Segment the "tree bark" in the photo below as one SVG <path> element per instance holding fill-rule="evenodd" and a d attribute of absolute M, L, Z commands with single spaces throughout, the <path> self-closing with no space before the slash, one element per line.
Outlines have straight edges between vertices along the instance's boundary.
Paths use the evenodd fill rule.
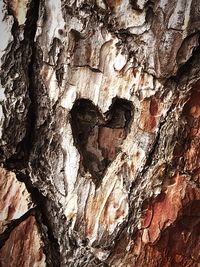
<path fill-rule="evenodd" d="M 140 266 L 146 267 L 181 266 L 200 266 L 200 157 L 199 153 L 200 139 L 200 69 L 199 65 L 200 55 L 199 42 L 200 20 L 200 4 L 198 0 L 129 0 L 88 0 L 35 0 L 1 1 L 1 37 L 0 54 L 1 60 L 0 127 L 0 158 L 1 162 L 0 175 L 0 262 L 2 267 L 15 266 Z"/>

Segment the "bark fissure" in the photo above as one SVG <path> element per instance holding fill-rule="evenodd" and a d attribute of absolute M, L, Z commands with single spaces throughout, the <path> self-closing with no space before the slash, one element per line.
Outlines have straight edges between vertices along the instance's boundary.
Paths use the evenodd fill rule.
<path fill-rule="evenodd" d="M 26 79 L 28 96 L 30 101 L 26 118 L 26 133 L 23 139 L 17 144 L 16 153 L 10 157 L 11 158 L 6 159 L 5 166 L 11 170 L 16 169 L 20 170 L 27 167 L 27 164 L 29 160 L 29 156 L 32 149 L 32 145 L 34 137 L 36 116 L 37 110 L 37 105 L 35 102 L 35 85 L 34 76 L 35 72 L 34 68 L 36 57 L 36 49 L 34 40 L 37 28 L 37 24 L 39 13 L 39 7 L 40 1 L 36 0 L 31 2 L 30 7 L 27 13 L 27 18 L 26 23 L 24 29 L 24 39 L 21 43 L 22 49 L 26 49 L 27 51 L 28 58 L 22 59 L 24 66 L 26 70 Z M 13 34 L 16 34 L 16 30 L 18 26 L 16 21 L 13 27 Z"/>
<path fill-rule="evenodd" d="M 7 226 L 5 231 L 4 232 L 0 234 L 0 250 L 3 247 L 6 241 L 7 240 L 8 240 L 11 233 L 20 223 L 24 221 L 30 216 L 35 215 L 35 208 L 31 208 L 33 209 L 30 209 L 23 215 L 19 218 L 14 220 L 6 225 Z"/>
<path fill-rule="evenodd" d="M 23 182 L 26 186 L 27 189 L 31 196 L 32 200 L 36 206 L 35 209 L 35 215 L 36 219 L 38 222 L 39 227 L 42 232 L 40 232 L 44 235 L 42 237 L 45 245 L 45 249 L 44 249 L 49 266 L 52 266 L 52 264 L 56 266 L 60 266 L 60 261 L 59 263 L 60 255 L 60 251 L 58 243 L 58 241 L 55 237 L 53 233 L 52 227 L 50 224 L 48 215 L 46 207 L 47 207 L 47 200 L 45 196 L 38 190 L 38 188 L 33 185 L 29 176 L 19 171 L 19 172 L 16 173 L 16 177 L 18 181 Z M 47 230 L 43 228 L 44 225 L 47 229 Z"/>
<path fill-rule="evenodd" d="M 60 266 L 59 257 L 60 259 L 58 242 L 54 236 L 48 221 L 48 217 L 45 206 L 46 199 L 38 189 L 32 184 L 30 176 L 27 173 L 29 168 L 28 166 L 30 158 L 30 154 L 33 148 L 35 140 L 35 135 L 38 105 L 36 99 L 36 72 L 37 48 L 34 40 L 37 28 L 37 24 L 39 13 L 40 0 L 36 0 L 31 2 L 27 15 L 26 23 L 24 29 L 24 40 L 20 42 L 22 49 L 26 49 L 27 58 L 25 57 L 23 63 L 26 69 L 26 78 L 28 97 L 30 101 L 26 118 L 26 133 L 24 137 L 17 145 L 15 154 L 5 160 L 4 165 L 7 169 L 16 173 L 16 177 L 19 181 L 24 183 L 32 199 L 36 206 L 35 208 L 30 210 L 20 218 L 13 221 L 1 236 L 0 239 L 2 246 L 9 237 L 12 230 L 18 226 L 22 221 L 26 220 L 29 216 L 34 215 L 38 222 L 45 245 L 45 250 L 47 264 L 50 266 Z M 16 19 L 12 29 L 14 38 L 14 42 L 16 42 L 18 27 L 19 27 Z M 44 230 L 42 225 L 43 225 L 48 229 Z M 11 15 L 13 13 L 11 9 L 10 11 Z M 33 210 L 35 211 L 33 215 Z"/>

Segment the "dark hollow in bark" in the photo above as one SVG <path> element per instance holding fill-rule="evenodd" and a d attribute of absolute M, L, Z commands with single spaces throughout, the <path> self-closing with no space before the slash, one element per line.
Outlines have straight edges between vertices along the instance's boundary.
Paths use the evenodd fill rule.
<path fill-rule="evenodd" d="M 120 149 L 120 148 L 128 133 L 132 122 L 133 114 L 133 106 L 132 102 L 124 99 L 114 98 L 112 104 L 107 112 L 103 114 L 101 112 L 89 99 L 78 99 L 74 104 L 70 113 L 71 115 L 71 126 L 75 144 L 81 156 L 81 162 L 84 168 L 84 171 L 89 171 L 95 184 L 98 186 L 102 180 L 108 166 L 115 158 Z"/>

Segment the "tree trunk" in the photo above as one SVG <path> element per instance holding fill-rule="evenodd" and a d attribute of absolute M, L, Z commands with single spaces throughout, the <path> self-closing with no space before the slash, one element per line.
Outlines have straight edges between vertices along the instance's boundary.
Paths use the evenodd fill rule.
<path fill-rule="evenodd" d="M 120 0 L 116 1 L 106 0 L 35 0 L 5 1 L 1 0 L 1 39 L 0 52 L 1 62 L 0 157 L 1 161 L 0 176 L 0 263 L 1 267 L 14 266 L 139 266 L 143 267 L 184 266 L 200 266 L 200 94 L 200 55 L 199 42 L 200 20 L 200 2 L 196 0 Z"/>

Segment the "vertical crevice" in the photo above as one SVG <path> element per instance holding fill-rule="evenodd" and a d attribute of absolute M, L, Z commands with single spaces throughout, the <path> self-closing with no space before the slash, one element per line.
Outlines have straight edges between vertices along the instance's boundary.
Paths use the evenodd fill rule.
<path fill-rule="evenodd" d="M 39 13 L 39 6 L 40 2 L 39 0 L 31 1 L 29 9 L 27 13 L 27 19 L 24 28 L 24 39 L 20 43 L 20 48 L 23 52 L 23 55 L 21 59 L 21 63 L 26 74 L 27 92 L 27 96 L 26 94 L 27 99 L 30 103 L 28 109 L 26 120 L 26 133 L 22 141 L 17 144 L 16 151 L 12 156 L 6 159 L 5 166 L 9 169 L 16 169 L 20 170 L 26 168 L 29 158 L 32 147 L 34 136 L 34 131 L 36 119 L 37 105 L 35 99 L 36 99 L 35 86 L 35 79 L 34 75 L 35 73 L 34 68 L 36 61 L 37 54 L 35 41 L 34 41 L 37 28 L 37 24 Z M 18 27 L 16 20 L 13 27 Z M 13 31 L 14 38 L 18 38 L 14 32 Z"/>
<path fill-rule="evenodd" d="M 36 205 L 35 210 L 35 216 L 38 223 L 38 226 L 42 234 L 42 238 L 45 245 L 44 249 L 45 255 L 46 253 L 47 262 L 48 266 L 60 266 L 60 253 L 58 241 L 54 236 L 47 213 L 47 198 L 44 196 L 42 194 L 38 189 L 38 188 L 34 187 L 28 175 L 21 173 L 17 173 L 16 177 L 17 177 L 18 181 L 25 183 L 27 189 L 31 196 L 33 203 Z"/>
<path fill-rule="evenodd" d="M 33 0 L 31 3 L 27 13 L 27 17 L 24 29 L 24 39 L 20 43 L 20 49 L 24 52 L 21 61 L 23 68 L 26 74 L 27 91 L 26 95 L 27 99 L 30 103 L 28 109 L 26 120 L 26 133 L 22 141 L 17 144 L 16 153 L 7 159 L 6 160 L 4 166 L 9 170 L 15 172 L 18 181 L 25 183 L 27 189 L 31 196 L 32 200 L 36 204 L 35 212 L 35 216 L 45 245 L 44 252 L 46 255 L 47 266 L 60 266 L 60 254 L 58 240 L 55 238 L 49 222 L 46 206 L 47 199 L 42 194 L 32 183 L 27 171 L 31 153 L 34 145 L 37 115 L 38 104 L 37 103 L 37 87 L 36 80 L 38 60 L 38 53 L 37 46 L 35 42 L 35 38 L 37 27 L 37 23 L 39 15 L 40 0 Z M 13 222 L 9 231 L 19 224 L 20 221 Z M 19 33 L 19 27 L 16 20 L 13 27 L 17 27 Z M 13 31 L 15 38 L 19 37 Z"/>
<path fill-rule="evenodd" d="M 25 32 L 25 42 L 29 42 L 29 49 L 31 53 L 30 62 L 28 68 L 28 73 L 29 85 L 28 89 L 30 101 L 31 101 L 29 109 L 27 116 L 27 133 L 21 148 L 25 149 L 26 153 L 25 160 L 26 168 L 29 161 L 30 156 L 34 143 L 36 126 L 37 114 L 37 109 L 38 107 L 36 97 L 37 86 L 35 82 L 36 78 L 35 77 L 37 73 L 36 71 L 36 67 L 38 63 L 37 56 L 37 47 L 35 41 L 34 41 L 37 28 L 37 22 L 39 14 L 39 0 L 35 0 L 37 1 L 32 1 L 32 7 L 30 8 L 26 25 Z M 46 204 L 47 200 L 38 189 L 34 187 L 29 176 L 27 175 L 17 173 L 17 179 L 25 183 L 27 189 L 31 195 L 33 201 L 36 205 L 36 217 L 40 230 L 42 233 L 43 239 L 45 246 L 45 252 L 47 260 L 47 264 L 50 266 L 60 266 L 60 255 L 58 242 L 54 235 L 52 230 L 50 224 L 48 217 L 46 208 Z M 43 224 L 47 228 L 46 232 L 43 226 Z"/>

